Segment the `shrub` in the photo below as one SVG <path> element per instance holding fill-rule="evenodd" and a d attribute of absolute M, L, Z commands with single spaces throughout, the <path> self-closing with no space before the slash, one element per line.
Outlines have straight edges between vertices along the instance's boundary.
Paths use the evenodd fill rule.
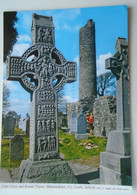
<path fill-rule="evenodd" d="M 72 141 L 68 138 L 65 138 L 63 141 L 63 143 L 67 144 L 71 142 Z"/>

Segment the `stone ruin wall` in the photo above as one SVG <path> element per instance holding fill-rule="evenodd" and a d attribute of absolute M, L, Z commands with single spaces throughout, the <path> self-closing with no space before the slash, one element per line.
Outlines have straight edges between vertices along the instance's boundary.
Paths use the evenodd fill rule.
<path fill-rule="evenodd" d="M 114 96 L 103 96 L 99 98 L 96 98 L 93 107 L 94 125 L 94 135 L 99 136 L 105 136 L 106 133 L 106 137 L 108 137 L 108 133 L 113 130 L 116 130 L 116 97 Z"/>

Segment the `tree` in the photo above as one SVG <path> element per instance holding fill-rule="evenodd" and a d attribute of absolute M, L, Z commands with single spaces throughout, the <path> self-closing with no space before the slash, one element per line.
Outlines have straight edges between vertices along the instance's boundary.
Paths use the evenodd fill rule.
<path fill-rule="evenodd" d="M 10 95 L 10 91 L 5 83 L 3 85 L 3 115 L 7 110 L 8 112 L 9 105 L 10 107 L 9 99 Z"/>
<path fill-rule="evenodd" d="M 97 94 L 98 96 L 111 95 L 116 95 L 116 79 L 114 75 L 110 72 L 105 72 L 107 73 L 102 74 L 97 77 Z"/>
<path fill-rule="evenodd" d="M 64 90 L 64 88 L 63 88 L 58 92 L 57 97 L 58 111 L 59 112 L 60 112 L 64 113 L 66 110 L 66 99 L 63 97 L 65 93 Z"/>
<path fill-rule="evenodd" d="M 5 62 L 7 58 L 7 57 L 12 51 L 13 47 L 17 40 L 18 35 L 17 31 L 15 27 L 15 23 L 17 22 L 17 12 L 4 12 L 4 60 L 3 58 L 4 62 Z"/>

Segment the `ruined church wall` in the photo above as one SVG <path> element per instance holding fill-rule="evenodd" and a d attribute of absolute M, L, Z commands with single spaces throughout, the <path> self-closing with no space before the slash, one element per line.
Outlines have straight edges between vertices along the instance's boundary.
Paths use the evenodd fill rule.
<path fill-rule="evenodd" d="M 104 136 L 108 137 L 108 133 L 113 130 L 116 130 L 116 97 L 114 96 L 103 96 L 99 98 L 96 98 L 93 107 L 94 125 L 94 135 L 99 136 Z"/>

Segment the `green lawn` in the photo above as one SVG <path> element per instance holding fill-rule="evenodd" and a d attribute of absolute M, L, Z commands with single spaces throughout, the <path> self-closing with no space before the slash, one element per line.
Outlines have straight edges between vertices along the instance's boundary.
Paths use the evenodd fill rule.
<path fill-rule="evenodd" d="M 80 160 L 85 162 L 90 161 L 93 159 L 99 161 L 99 156 L 100 152 L 105 151 L 106 147 L 106 144 L 107 140 L 103 138 L 89 135 L 88 139 L 84 140 L 76 141 L 74 135 L 68 134 L 60 130 L 59 131 L 59 149 L 62 154 L 64 154 L 64 159 L 67 160 L 76 160 L 80 159 Z M 9 170 L 9 171 L 13 168 L 19 167 L 21 161 L 14 161 L 9 159 L 9 144 L 10 140 L 8 139 L 2 139 L 1 152 L 1 167 L 3 167 Z M 25 137 L 24 138 L 24 159 L 27 159 L 29 156 L 29 138 Z M 91 143 L 99 147 L 96 148 L 88 149 L 85 148 L 84 143 L 86 144 Z M 16 129 L 15 134 L 22 134 L 20 130 L 18 129 Z"/>
<path fill-rule="evenodd" d="M 88 139 L 84 140 L 81 140 L 77 141 L 74 136 L 74 135 L 69 134 L 62 132 L 64 131 L 59 130 L 59 148 L 60 152 L 64 154 L 64 159 L 68 160 L 77 159 L 88 158 L 93 156 L 96 155 L 100 154 L 100 152 L 105 151 L 106 147 L 106 144 L 107 140 L 103 138 L 95 136 L 89 135 Z M 97 146 L 98 146 L 98 148 L 86 149 L 83 143 L 88 144 L 89 142 Z"/>
<path fill-rule="evenodd" d="M 9 155 L 9 149 L 10 139 L 2 139 L 1 146 L 1 167 L 8 169 L 10 171 L 11 168 L 15 168 L 19 167 L 19 166 L 21 162 L 21 161 L 10 160 Z M 24 159 L 27 159 L 29 156 L 29 138 L 25 137 L 24 138 Z M 23 135 L 23 134 L 20 129 L 15 128 L 15 135 L 18 134 Z"/>

